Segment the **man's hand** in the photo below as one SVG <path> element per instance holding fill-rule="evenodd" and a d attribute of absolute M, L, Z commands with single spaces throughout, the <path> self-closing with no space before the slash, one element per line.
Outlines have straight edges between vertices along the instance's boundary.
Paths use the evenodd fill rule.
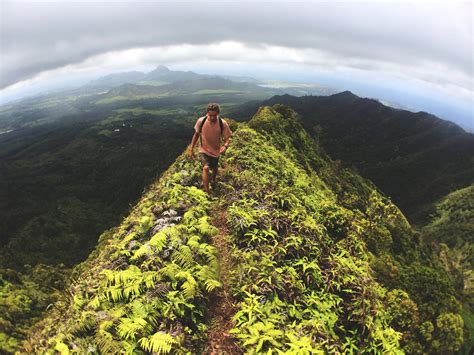
<path fill-rule="evenodd" d="M 222 146 L 220 149 L 220 154 L 225 153 L 225 152 L 227 148 L 226 146 Z"/>
<path fill-rule="evenodd" d="M 194 149 L 190 148 L 189 147 L 188 154 L 193 160 L 195 158 Z"/>

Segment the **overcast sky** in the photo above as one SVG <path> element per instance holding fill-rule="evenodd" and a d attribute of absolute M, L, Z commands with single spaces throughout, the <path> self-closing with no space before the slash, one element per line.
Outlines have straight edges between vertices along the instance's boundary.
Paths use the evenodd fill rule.
<path fill-rule="evenodd" d="M 1 43 L 0 95 L 24 92 L 38 83 L 98 76 L 113 72 L 137 69 L 151 69 L 160 63 L 176 69 L 244 75 L 271 75 L 275 78 L 286 78 L 293 73 L 299 81 L 309 80 L 340 83 L 373 93 L 406 90 L 407 95 L 443 98 L 447 104 L 473 114 L 473 2 L 395 2 L 391 1 L 345 2 L 224 1 L 214 2 L 83 1 L 79 2 L 65 1 L 1 1 Z"/>

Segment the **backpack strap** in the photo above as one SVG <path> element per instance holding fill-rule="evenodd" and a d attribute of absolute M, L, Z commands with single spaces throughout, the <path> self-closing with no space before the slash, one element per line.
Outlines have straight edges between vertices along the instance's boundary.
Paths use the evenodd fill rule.
<path fill-rule="evenodd" d="M 219 122 L 221 132 L 221 136 L 223 133 L 223 123 L 221 118 L 219 117 L 221 116 L 218 116 Z"/>
<path fill-rule="evenodd" d="M 200 126 L 199 134 L 200 146 L 202 146 L 202 140 L 201 135 L 203 126 L 207 118 L 207 114 L 203 119 Z"/>
<path fill-rule="evenodd" d="M 199 133 L 201 134 L 203 126 L 207 118 L 207 114 L 205 117 L 204 115 L 204 118 L 201 123 Z"/>

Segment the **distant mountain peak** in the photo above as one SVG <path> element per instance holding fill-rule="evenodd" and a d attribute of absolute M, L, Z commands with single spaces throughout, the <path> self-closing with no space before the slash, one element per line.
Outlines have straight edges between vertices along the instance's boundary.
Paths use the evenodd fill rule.
<path fill-rule="evenodd" d="M 158 65 L 152 72 L 166 73 L 170 72 L 170 69 L 167 67 L 163 65 Z"/>
<path fill-rule="evenodd" d="M 330 96 L 337 97 L 354 98 L 360 98 L 349 90 L 344 90 L 346 91 L 340 92 L 332 95 Z"/>

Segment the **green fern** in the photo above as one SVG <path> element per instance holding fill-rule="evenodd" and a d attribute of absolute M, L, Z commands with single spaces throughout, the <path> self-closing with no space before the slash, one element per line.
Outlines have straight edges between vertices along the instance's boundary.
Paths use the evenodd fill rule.
<path fill-rule="evenodd" d="M 271 346 L 278 348 L 282 347 L 280 340 L 284 335 L 284 334 L 281 330 L 277 329 L 273 323 L 268 323 L 258 322 L 245 329 L 250 333 L 241 333 L 236 336 L 244 340 L 243 346 L 249 350 L 258 353 L 262 351 L 264 345 Z"/>
<path fill-rule="evenodd" d="M 139 279 L 131 280 L 126 283 L 125 284 L 123 288 L 123 294 L 125 299 L 129 299 L 131 295 L 132 296 L 137 296 L 141 294 L 142 288 L 142 280 L 141 278 Z"/>
<path fill-rule="evenodd" d="M 217 270 L 217 266 L 205 265 L 198 270 L 200 271 L 195 272 L 196 277 L 198 278 L 201 283 L 203 283 L 205 288 L 207 292 L 212 292 L 215 288 L 219 288 L 223 286 L 222 285 L 217 279 L 218 279 Z"/>
<path fill-rule="evenodd" d="M 207 292 L 211 292 L 215 289 L 217 288 L 221 288 L 222 287 L 222 283 L 216 280 L 210 279 L 204 282 L 206 289 Z"/>
<path fill-rule="evenodd" d="M 199 236 L 195 235 L 194 235 L 190 237 L 187 242 L 187 245 L 193 249 L 199 249 L 200 242 L 201 238 Z"/>
<path fill-rule="evenodd" d="M 150 216 L 144 216 L 140 218 L 139 223 L 137 227 L 137 231 L 142 234 L 146 233 L 152 227 L 153 223 L 153 218 Z"/>
<path fill-rule="evenodd" d="M 126 318 L 121 318 L 118 326 L 117 327 L 117 331 L 120 337 L 124 339 L 129 340 L 129 339 L 134 340 L 136 336 L 136 334 L 146 328 L 148 324 L 146 320 L 142 318 L 132 318 L 134 319 Z"/>
<path fill-rule="evenodd" d="M 209 216 L 204 216 L 200 218 L 198 223 L 197 228 L 201 235 L 206 236 L 211 236 L 216 235 L 219 231 L 216 227 L 210 224 L 209 223 Z"/>
<path fill-rule="evenodd" d="M 71 330 L 71 333 L 76 334 L 85 333 L 93 329 L 97 326 L 97 321 L 95 316 L 95 312 L 93 312 L 88 311 L 82 313 L 78 322 Z"/>
<path fill-rule="evenodd" d="M 185 281 L 181 286 L 183 290 L 184 296 L 188 299 L 192 298 L 199 294 L 200 292 L 199 293 L 198 285 L 195 279 L 191 274 L 191 273 L 184 271 L 180 271 L 176 276 L 177 279 L 184 279 Z"/>
<path fill-rule="evenodd" d="M 217 251 L 215 247 L 206 243 L 201 243 L 199 247 L 199 254 L 201 254 L 205 256 L 208 263 L 212 268 L 217 269 L 218 262 L 217 259 Z"/>
<path fill-rule="evenodd" d="M 107 287 L 106 293 L 105 293 L 108 300 L 112 299 L 115 303 L 116 302 L 124 298 L 122 286 L 113 286 L 108 288 Z"/>
<path fill-rule="evenodd" d="M 170 352 L 173 345 L 180 343 L 174 337 L 167 333 L 163 332 L 158 332 L 149 337 L 143 337 L 138 341 L 143 350 L 150 352 L 161 354 L 165 354 Z"/>
<path fill-rule="evenodd" d="M 321 355 L 326 353 L 322 349 L 314 347 L 311 338 L 306 336 L 297 337 L 290 332 L 285 335 L 290 341 L 285 343 L 289 348 L 285 353 L 306 355 L 317 354 Z"/>
<path fill-rule="evenodd" d="M 121 242 L 122 245 L 128 245 L 131 240 L 135 239 L 136 235 L 137 237 L 137 233 L 136 231 L 132 231 L 127 235 L 125 237 Z"/>
<path fill-rule="evenodd" d="M 92 308 L 93 309 L 97 309 L 100 305 L 101 300 L 99 295 L 97 295 L 92 298 L 92 300 L 88 303 L 88 307 Z"/>
<path fill-rule="evenodd" d="M 137 343 L 135 342 L 123 341 L 122 343 L 124 352 L 125 354 L 130 355 L 136 354 L 137 352 L 136 347 L 137 349 Z"/>
<path fill-rule="evenodd" d="M 165 266 L 159 270 L 158 269 L 158 274 L 159 276 L 163 276 L 168 278 L 172 281 L 176 280 L 175 276 L 181 269 L 178 265 L 172 262 L 170 263 L 169 263 Z"/>
<path fill-rule="evenodd" d="M 194 260 L 192 251 L 190 247 L 186 245 L 180 245 L 178 249 L 172 255 L 172 260 L 176 262 L 176 264 L 177 264 L 186 269 L 190 269 L 193 264 L 195 263 Z"/>
<path fill-rule="evenodd" d="M 145 255 L 148 255 L 152 252 L 150 244 L 146 243 L 146 244 L 141 245 L 134 253 L 132 257 L 129 259 L 132 261 L 138 260 L 140 258 Z"/>
<path fill-rule="evenodd" d="M 127 282 L 141 275 L 141 269 L 134 265 L 130 265 L 128 269 L 124 270 L 115 271 L 104 269 L 101 274 L 106 276 L 106 279 L 109 285 L 115 284 L 116 285 Z"/>
<path fill-rule="evenodd" d="M 105 354 L 118 353 L 120 350 L 119 343 L 108 330 L 112 325 L 112 321 L 106 321 L 101 324 L 97 330 L 94 337 L 96 343 L 99 347 L 100 351 Z"/>
<path fill-rule="evenodd" d="M 166 228 L 153 235 L 154 236 L 150 239 L 149 244 L 155 247 L 155 252 L 159 252 L 164 248 L 166 244 L 168 239 L 168 235 L 166 233 Z"/>
<path fill-rule="evenodd" d="M 79 293 L 78 293 L 74 295 L 73 299 L 74 309 L 78 310 L 82 309 L 82 307 L 86 304 L 87 300 L 83 298 L 81 294 Z"/>
<path fill-rule="evenodd" d="M 155 286 L 155 282 L 158 278 L 158 274 L 155 272 L 151 271 L 146 273 L 145 272 L 143 280 L 145 284 L 146 288 L 148 288 L 149 289 L 154 287 Z"/>

